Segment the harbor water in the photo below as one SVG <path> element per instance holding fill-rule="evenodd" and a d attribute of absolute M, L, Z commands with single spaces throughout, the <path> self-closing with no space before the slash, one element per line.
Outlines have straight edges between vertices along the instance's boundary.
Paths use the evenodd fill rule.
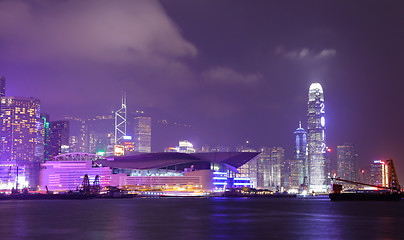
<path fill-rule="evenodd" d="M 108 239 L 190 239 L 194 240 L 205 239 L 362 239 L 403 239 L 401 235 L 404 225 L 404 201 L 394 202 L 332 202 L 325 197 L 279 199 L 261 198 L 257 199 L 245 198 L 145 198 L 123 199 L 61 200 L 15 200 L 0 201 L 0 239 L 42 239 L 70 239 L 95 239 L 99 240 Z"/>

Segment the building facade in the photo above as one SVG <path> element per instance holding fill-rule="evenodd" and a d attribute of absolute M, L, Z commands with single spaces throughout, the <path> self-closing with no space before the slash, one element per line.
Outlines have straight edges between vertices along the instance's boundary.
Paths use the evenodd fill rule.
<path fill-rule="evenodd" d="M 136 117 L 134 120 L 134 137 L 133 139 L 135 143 L 135 150 L 138 152 L 146 153 L 150 153 L 151 151 L 151 118 L 149 117 Z"/>
<path fill-rule="evenodd" d="M 278 190 L 283 186 L 282 183 L 282 171 L 284 168 L 285 157 L 284 154 L 284 149 L 281 147 L 272 147 L 270 150 L 270 175 L 269 186 L 274 188 Z"/>
<path fill-rule="evenodd" d="M 357 161 L 358 155 L 356 151 L 355 145 L 346 143 L 347 144 L 345 144 L 341 146 L 337 146 L 337 152 L 338 156 L 337 163 L 337 176 L 343 179 L 353 181 L 357 181 L 358 179 L 358 165 Z"/>
<path fill-rule="evenodd" d="M 69 151 L 69 121 L 62 120 L 64 121 L 56 121 L 50 122 L 50 129 L 49 142 L 47 146 L 48 148 L 49 157 L 47 158 L 51 158 L 60 154 L 68 153 Z"/>
<path fill-rule="evenodd" d="M 328 180 L 327 161 L 325 156 L 326 152 L 325 119 L 325 114 L 324 95 L 322 87 L 319 83 L 311 83 L 309 90 L 308 112 L 307 135 L 308 166 L 309 176 L 309 186 L 312 191 L 319 192 L 326 192 L 329 187 L 328 184 Z"/>
<path fill-rule="evenodd" d="M 371 184 L 380 186 L 387 187 L 389 186 L 389 168 L 388 164 L 384 161 L 380 160 L 376 160 L 371 163 Z"/>
<path fill-rule="evenodd" d="M 40 175 L 40 190 L 46 190 L 46 186 L 50 191 L 60 191 L 73 190 L 80 189 L 85 175 L 87 174 L 90 180 L 90 182 L 92 185 L 97 175 L 100 177 L 100 186 L 103 187 L 110 186 L 111 182 L 111 171 L 109 167 L 92 167 L 92 161 L 48 161 L 41 164 L 42 168 Z"/>
<path fill-rule="evenodd" d="M 25 173 L 24 178 L 29 182 L 29 186 L 32 190 L 37 188 L 39 176 L 39 161 L 41 160 L 38 155 L 38 147 L 41 140 L 40 102 L 38 99 L 21 97 L 1 97 L 1 104 L 1 162 L 15 165 L 16 170 L 18 165 L 20 170 L 24 165 Z M 20 173 L 19 178 L 23 177 Z"/>

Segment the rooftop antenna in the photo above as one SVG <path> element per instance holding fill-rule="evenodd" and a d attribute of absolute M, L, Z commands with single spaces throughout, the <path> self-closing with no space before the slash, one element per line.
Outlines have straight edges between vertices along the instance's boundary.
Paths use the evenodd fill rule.
<path fill-rule="evenodd" d="M 127 109 L 126 106 L 126 92 L 123 91 L 122 94 L 122 104 L 120 109 L 116 111 L 115 112 L 115 144 L 117 144 L 119 140 L 123 139 L 124 136 L 126 136 Z"/>

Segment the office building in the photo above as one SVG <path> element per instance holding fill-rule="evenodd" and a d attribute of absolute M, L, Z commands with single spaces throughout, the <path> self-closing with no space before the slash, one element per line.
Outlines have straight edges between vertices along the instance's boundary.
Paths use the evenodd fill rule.
<path fill-rule="evenodd" d="M 24 178 L 29 182 L 29 187 L 32 189 L 36 189 L 38 182 L 39 161 L 41 160 L 38 155 L 38 145 L 42 139 L 41 138 L 40 102 L 38 99 L 21 97 L 2 97 L 1 100 L 1 156 L 1 160 L 2 164 L 11 164 L 13 168 L 17 169 L 17 166 L 21 167 L 24 166 L 25 172 Z M 23 177 L 23 175 L 19 175 L 19 177 Z"/>
<path fill-rule="evenodd" d="M 282 170 L 284 167 L 284 163 L 285 159 L 284 154 L 284 149 L 281 147 L 272 147 L 270 150 L 270 173 L 269 186 L 274 188 L 279 191 L 281 190 L 282 184 Z"/>
<path fill-rule="evenodd" d="M 151 151 L 151 118 L 149 117 L 135 117 L 134 122 L 134 134 L 133 139 L 135 143 L 135 150 L 138 152 L 146 153 L 150 153 Z"/>
<path fill-rule="evenodd" d="M 49 141 L 48 146 L 47 144 L 49 154 L 49 158 L 51 158 L 60 154 L 68 153 L 69 151 L 69 121 L 61 120 L 63 121 L 54 121 L 50 122 L 50 128 Z"/>
<path fill-rule="evenodd" d="M 358 179 L 358 173 L 357 171 L 358 165 L 357 161 L 358 155 L 356 151 L 355 145 L 346 143 L 347 144 L 345 144 L 341 146 L 337 146 L 337 152 L 338 156 L 337 163 L 337 176 L 343 179 L 351 181 L 357 181 Z"/>
<path fill-rule="evenodd" d="M 311 83 L 309 90 L 308 112 L 307 137 L 308 165 L 309 175 L 309 187 L 311 191 L 320 192 L 325 192 L 329 189 L 328 182 L 328 178 L 327 161 L 325 155 L 326 151 L 325 120 L 325 114 L 324 95 L 322 87 L 319 83 Z"/>
<path fill-rule="evenodd" d="M 270 185 L 270 169 L 271 165 L 270 158 L 270 148 L 266 147 L 262 147 L 260 150 L 261 153 L 256 157 L 257 165 L 257 171 L 258 169 L 257 176 L 257 187 L 260 188 L 268 188 Z"/>
<path fill-rule="evenodd" d="M 78 118 L 70 117 L 65 117 L 65 120 L 69 121 L 69 151 L 72 152 L 82 152 L 82 153 L 86 152 L 87 148 L 86 141 L 86 122 L 83 120 Z"/>

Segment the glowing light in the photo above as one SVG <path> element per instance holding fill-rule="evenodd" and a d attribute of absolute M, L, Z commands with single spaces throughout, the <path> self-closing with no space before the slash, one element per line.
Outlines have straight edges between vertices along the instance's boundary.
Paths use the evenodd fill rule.
<path fill-rule="evenodd" d="M 123 139 L 126 140 L 132 140 L 132 136 L 123 136 Z"/>
<path fill-rule="evenodd" d="M 114 150 L 115 157 L 116 156 L 120 156 L 124 155 L 125 152 L 124 147 L 124 146 L 119 145 L 115 145 Z"/>
<path fill-rule="evenodd" d="M 323 115 L 320 119 L 321 126 L 324 127 L 325 125 L 325 118 Z"/>

